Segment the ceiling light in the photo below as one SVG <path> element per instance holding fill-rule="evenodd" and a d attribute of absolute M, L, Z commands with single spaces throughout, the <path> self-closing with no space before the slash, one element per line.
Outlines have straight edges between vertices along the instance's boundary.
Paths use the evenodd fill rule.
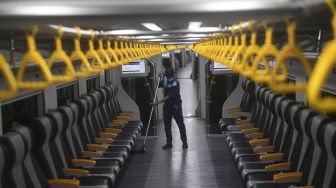
<path fill-rule="evenodd" d="M 104 34 L 109 35 L 128 35 L 137 34 L 138 32 L 138 30 L 134 30 L 130 29 L 128 30 L 113 30 L 105 32 L 104 33 Z"/>
<path fill-rule="evenodd" d="M 155 24 L 153 23 L 143 23 L 141 24 L 150 30 L 155 31 L 162 31 L 162 28 L 161 28 Z"/>
<path fill-rule="evenodd" d="M 202 24 L 202 22 L 189 22 L 188 30 L 189 29 L 190 30 L 194 30 L 200 28 L 200 27 Z"/>

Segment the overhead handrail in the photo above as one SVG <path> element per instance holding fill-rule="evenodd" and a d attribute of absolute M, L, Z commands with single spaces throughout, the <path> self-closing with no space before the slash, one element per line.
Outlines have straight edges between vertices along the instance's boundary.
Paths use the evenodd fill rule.
<path fill-rule="evenodd" d="M 48 66 L 53 77 L 53 81 L 56 82 L 65 82 L 73 80 L 75 77 L 76 76 L 74 68 L 70 59 L 63 49 L 62 45 L 62 41 L 63 31 L 62 26 L 59 26 L 58 28 L 57 35 L 54 40 L 55 40 L 55 49 L 48 60 Z M 54 65 L 56 61 L 61 61 L 64 63 L 65 67 L 65 69 L 64 74 L 60 75 L 53 74 L 52 70 Z"/>
<path fill-rule="evenodd" d="M 104 66 L 103 64 L 104 69 L 107 69 L 112 67 L 113 66 L 111 60 L 110 62 L 110 58 L 104 48 L 103 44 L 103 40 L 104 39 L 100 38 L 98 40 L 98 47 L 97 52 L 103 62 Z"/>
<path fill-rule="evenodd" d="M 294 93 L 298 91 L 307 91 L 307 82 L 302 82 L 298 81 L 295 83 L 287 83 L 288 75 L 288 70 L 285 63 L 287 59 L 294 58 L 301 64 L 302 64 L 308 78 L 310 77 L 312 70 L 311 66 L 308 59 L 305 56 L 301 49 L 297 46 L 295 34 L 296 30 L 296 23 L 294 22 L 287 25 L 288 44 L 283 47 L 279 54 L 276 58 L 276 63 L 274 67 L 271 72 L 272 76 L 271 89 L 277 92 L 290 93 Z M 281 74 L 278 73 L 281 72 Z"/>
<path fill-rule="evenodd" d="M 91 35 L 89 40 L 88 41 L 88 49 L 85 54 L 90 63 L 92 70 L 94 73 L 98 73 L 102 71 L 104 68 L 104 64 L 102 60 L 97 52 L 94 48 L 94 43 L 93 41 L 95 37 L 95 35 L 94 31 L 90 29 Z"/>
<path fill-rule="evenodd" d="M 122 64 L 119 60 L 119 58 L 118 58 L 116 53 L 115 50 L 114 51 L 111 47 L 111 42 L 112 41 L 108 40 L 106 42 L 107 47 L 106 50 L 107 53 L 110 57 L 112 59 L 111 63 L 112 65 L 111 64 L 112 69 L 114 67 L 116 67 Z"/>
<path fill-rule="evenodd" d="M 243 56 L 243 58 L 240 66 L 238 69 L 243 76 L 247 77 L 251 77 L 252 75 L 252 65 L 255 58 L 260 50 L 260 48 L 257 44 L 257 34 L 255 30 L 254 32 L 252 25 L 250 25 L 249 28 L 251 32 L 250 43 L 250 44 L 247 48 Z"/>
<path fill-rule="evenodd" d="M 327 4 L 331 10 L 333 14 L 332 23 L 333 35 L 333 39 L 327 43 L 322 52 L 315 66 L 308 84 L 308 99 L 309 105 L 315 109 L 320 111 L 324 111 L 334 113 L 336 112 L 336 99 L 330 96 L 322 97 L 322 90 L 324 85 L 327 80 L 327 76 L 330 75 L 330 72 L 336 63 L 336 58 L 335 54 L 336 48 L 336 8 L 332 0 L 326 0 Z"/>
<path fill-rule="evenodd" d="M 17 89 L 17 84 L 14 76 L 13 73 L 6 60 L 3 56 L 4 55 L 0 54 L 0 72 L 2 75 L 6 83 L 7 88 L 3 89 L 0 89 L 0 99 L 2 100 L 6 100 L 11 98 L 15 96 L 18 88 Z"/>
<path fill-rule="evenodd" d="M 29 89 L 33 90 L 38 89 L 43 89 L 47 88 L 51 84 L 53 80 L 52 75 L 48 67 L 48 66 L 42 56 L 37 50 L 35 41 L 35 37 L 38 30 L 38 28 L 34 27 L 31 33 L 26 35 L 27 45 L 27 52 L 24 54 L 19 66 L 16 76 L 17 84 L 19 89 Z M 30 64 L 35 64 L 40 70 L 45 80 L 35 81 L 24 80 L 24 76 L 26 72 L 27 66 L 32 65 Z"/>
<path fill-rule="evenodd" d="M 254 60 L 252 66 L 252 79 L 257 82 L 262 83 L 269 83 L 271 78 L 270 74 L 271 68 L 271 67 L 267 58 L 267 56 L 269 56 L 276 57 L 279 51 L 272 41 L 273 37 L 273 29 L 274 28 L 270 27 L 267 28 L 266 23 L 264 23 L 266 32 L 265 35 L 265 42 L 263 46 L 261 48 L 257 56 Z M 259 67 L 259 63 L 263 62 L 264 66 L 263 67 Z"/>
<path fill-rule="evenodd" d="M 81 77 L 86 77 L 90 75 L 92 71 L 90 64 L 88 60 L 85 55 L 81 49 L 80 42 L 81 35 L 81 31 L 79 27 L 75 27 L 77 35 L 74 39 L 74 49 L 71 54 L 70 56 L 70 60 L 73 62 L 77 60 L 79 60 L 80 64 L 79 69 L 76 69 L 75 67 L 75 72 L 76 76 Z"/>

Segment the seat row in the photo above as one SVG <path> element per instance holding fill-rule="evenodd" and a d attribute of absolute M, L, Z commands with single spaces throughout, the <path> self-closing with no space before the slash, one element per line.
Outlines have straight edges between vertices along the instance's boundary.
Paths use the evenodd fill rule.
<path fill-rule="evenodd" d="M 107 85 L 97 90 L 82 96 L 78 99 L 56 109 L 50 111 L 43 116 L 35 119 L 31 125 L 19 125 L 11 129 L 4 135 L 0 137 L 0 160 L 1 188 L 27 188 L 66 187 L 105 188 L 113 187 L 120 172 L 131 151 L 135 141 L 142 127 L 141 121 L 130 121 L 133 111 L 122 111 L 116 96 L 118 91 L 113 85 Z"/>
<path fill-rule="evenodd" d="M 267 87 L 256 85 L 251 80 L 246 80 L 243 85 L 245 93 L 240 107 L 228 110 L 233 117 L 230 124 L 221 123 L 225 132 L 226 142 L 232 153 L 233 158 L 242 177 L 248 188 L 255 188 L 300 187 L 331 188 L 336 187 L 336 122 L 330 117 L 318 114 L 306 106 L 287 97 L 273 92 Z M 250 111 L 243 111 L 248 108 Z M 240 116 L 243 116 L 244 121 Z"/>

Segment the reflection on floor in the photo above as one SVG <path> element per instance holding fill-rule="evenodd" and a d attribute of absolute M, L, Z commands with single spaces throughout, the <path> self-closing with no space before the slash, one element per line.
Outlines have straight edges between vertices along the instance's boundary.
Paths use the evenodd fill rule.
<path fill-rule="evenodd" d="M 176 76 L 180 83 L 180 90 L 182 101 L 183 115 L 186 117 L 190 117 L 195 116 L 195 111 L 197 107 L 197 82 L 190 79 L 190 75 L 192 70 L 192 67 L 190 63 L 186 66 L 186 67 L 178 69 Z"/>
<path fill-rule="evenodd" d="M 161 147 L 165 142 L 165 135 L 162 122 L 159 123 L 158 128 L 159 129 L 158 138 L 151 138 L 146 146 L 147 152 L 144 154 L 135 154 L 132 158 L 127 170 L 118 188 L 168 188 L 172 187 L 201 188 L 214 188 L 218 187 L 233 188 L 244 188 L 242 184 L 231 155 L 224 143 L 224 137 L 207 138 L 205 132 L 205 124 L 203 120 L 198 118 L 185 118 L 189 145 L 189 149 L 182 150 L 182 144 L 179 138 L 179 131 L 174 121 L 173 126 L 173 149 L 169 150 L 162 150 Z"/>

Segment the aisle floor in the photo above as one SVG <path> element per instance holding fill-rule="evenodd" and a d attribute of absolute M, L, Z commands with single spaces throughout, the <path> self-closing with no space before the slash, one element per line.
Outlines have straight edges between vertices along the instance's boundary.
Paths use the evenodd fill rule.
<path fill-rule="evenodd" d="M 173 126 L 173 148 L 170 150 L 162 150 L 161 146 L 165 144 L 165 135 L 163 127 L 163 122 L 159 123 L 158 138 L 150 138 L 146 146 L 147 152 L 144 154 L 134 154 L 126 171 L 119 185 L 119 188 L 162 188 L 179 187 L 201 188 L 205 187 L 212 188 L 220 187 L 229 188 L 244 188 L 229 150 L 225 144 L 223 137 L 207 137 L 205 133 L 204 120 L 197 118 L 185 118 L 189 145 L 189 149 L 182 149 L 179 137 L 179 131 L 174 121 Z"/>

